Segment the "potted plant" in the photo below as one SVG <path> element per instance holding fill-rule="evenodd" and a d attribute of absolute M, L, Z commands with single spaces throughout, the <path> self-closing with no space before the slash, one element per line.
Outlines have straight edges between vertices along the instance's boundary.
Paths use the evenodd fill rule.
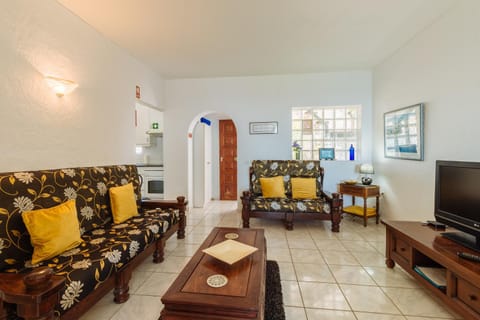
<path fill-rule="evenodd" d="M 292 145 L 292 149 L 295 161 L 296 160 L 300 160 L 300 158 L 302 147 L 298 142 L 299 141 L 294 141 Z"/>

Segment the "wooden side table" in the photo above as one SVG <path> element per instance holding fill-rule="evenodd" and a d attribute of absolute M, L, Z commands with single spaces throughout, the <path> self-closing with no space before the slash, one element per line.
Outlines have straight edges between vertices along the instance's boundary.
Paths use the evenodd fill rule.
<path fill-rule="evenodd" d="M 343 194 L 352 196 L 352 205 L 343 208 L 343 212 L 363 217 L 364 221 L 364 226 L 367 227 L 367 219 L 371 217 L 376 217 L 376 224 L 380 223 L 379 222 L 379 205 L 380 189 L 378 185 L 349 184 L 344 183 L 340 183 L 338 186 L 338 191 L 343 199 Z M 376 208 L 367 208 L 367 199 L 371 197 L 376 197 Z M 363 197 L 363 207 L 355 205 L 355 197 Z"/>

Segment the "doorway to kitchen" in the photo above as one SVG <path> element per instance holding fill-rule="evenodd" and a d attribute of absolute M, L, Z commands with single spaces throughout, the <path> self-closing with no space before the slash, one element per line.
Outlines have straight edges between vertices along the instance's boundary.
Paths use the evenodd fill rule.
<path fill-rule="evenodd" d="M 163 111 L 141 100 L 136 100 L 135 105 L 135 122 L 136 144 L 136 162 L 139 173 L 143 181 L 141 188 L 141 192 L 142 198 L 149 199 L 164 199 L 164 178 L 163 155 Z"/>

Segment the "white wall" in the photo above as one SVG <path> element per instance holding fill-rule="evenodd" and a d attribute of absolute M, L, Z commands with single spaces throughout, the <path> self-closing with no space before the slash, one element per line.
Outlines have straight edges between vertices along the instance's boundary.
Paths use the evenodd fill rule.
<path fill-rule="evenodd" d="M 204 190 L 205 194 L 204 201 L 205 204 L 211 200 L 212 196 L 212 157 L 213 143 L 212 138 L 213 136 L 212 131 L 212 127 L 202 124 L 205 128 L 205 133 L 204 164 L 205 179 L 204 180 Z"/>
<path fill-rule="evenodd" d="M 374 161 L 376 176 L 385 196 L 382 200 L 382 213 L 386 218 L 405 220 L 420 220 L 433 219 L 435 161 L 440 159 L 447 160 L 457 160 L 480 161 L 480 150 L 479 146 L 480 128 L 479 124 L 480 114 L 480 0 L 462 0 L 441 18 L 374 70 Z M 420 102 L 425 102 L 425 161 L 415 161 L 387 159 L 383 157 L 383 114 L 387 111 L 414 104 Z"/>
<path fill-rule="evenodd" d="M 165 80 L 165 131 L 169 134 L 164 137 L 166 193 L 168 198 L 187 193 L 187 137 L 188 127 L 193 118 L 201 112 L 209 110 L 230 115 L 237 128 L 238 156 L 238 175 L 239 193 L 248 187 L 248 167 L 251 160 L 258 159 L 291 159 L 291 108 L 298 106 L 318 106 L 358 104 L 363 105 L 363 129 L 362 133 L 363 147 L 361 158 L 366 161 L 371 161 L 371 72 L 367 71 L 295 75 L 220 78 Z M 251 121 L 279 121 L 279 133 L 275 135 L 249 135 L 248 126 Z M 335 185 L 339 178 L 333 176 L 326 170 L 326 185 Z M 352 163 L 338 162 L 334 166 L 345 166 L 345 170 L 350 170 Z"/>
<path fill-rule="evenodd" d="M 0 160 L 0 171 L 9 171 L 43 169 L 84 165 L 97 165 L 127 163 L 135 163 L 135 136 L 134 119 L 135 85 L 141 85 L 142 100 L 157 106 L 162 106 L 162 79 L 95 31 L 80 19 L 72 14 L 54 0 L 32 1 L 26 0 L 2 1 L 0 10 L 0 134 L 2 153 Z M 60 99 L 48 88 L 42 77 L 47 74 L 76 81 L 80 86 L 71 94 Z"/>
<path fill-rule="evenodd" d="M 206 154 L 205 149 L 206 142 L 205 138 L 206 134 L 206 129 L 204 125 L 197 124 L 194 129 L 193 136 L 193 179 L 193 207 L 199 208 L 203 208 L 206 202 L 205 199 L 206 190 L 205 189 L 205 180 L 206 176 L 205 167 L 205 158 Z"/>

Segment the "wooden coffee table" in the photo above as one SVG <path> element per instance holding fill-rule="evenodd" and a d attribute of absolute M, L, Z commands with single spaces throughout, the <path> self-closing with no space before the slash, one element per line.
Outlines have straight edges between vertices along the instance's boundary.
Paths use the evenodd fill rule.
<path fill-rule="evenodd" d="M 184 320 L 191 319 L 216 320 L 222 319 L 226 320 L 235 319 L 264 319 L 266 254 L 266 247 L 263 229 L 252 229 L 220 228 L 216 227 L 203 243 L 161 299 L 164 306 L 160 316 L 161 320 Z M 239 237 L 235 240 L 257 248 L 256 252 L 231 265 L 216 259 L 201 251 L 225 240 L 225 234 L 237 233 Z M 220 273 L 228 278 L 228 282 L 225 286 L 216 288 L 207 285 L 207 278 Z"/>

